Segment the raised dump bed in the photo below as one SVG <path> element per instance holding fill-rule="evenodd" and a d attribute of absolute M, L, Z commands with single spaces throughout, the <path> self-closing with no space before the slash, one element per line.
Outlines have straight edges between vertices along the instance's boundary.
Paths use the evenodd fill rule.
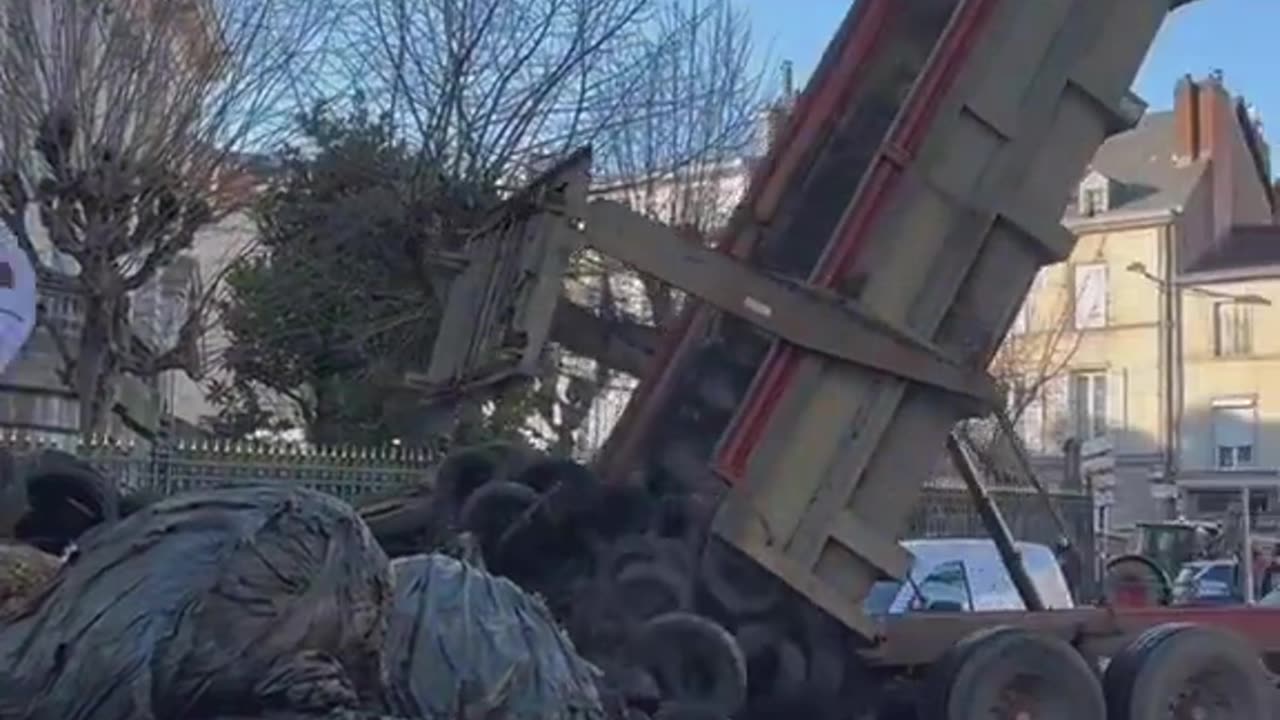
<path fill-rule="evenodd" d="M 902 534 L 952 425 L 990 398 L 978 375 L 998 346 L 1039 266 L 1067 258 L 1075 240 L 1059 223 L 1068 193 L 1104 138 L 1135 123 L 1143 110 L 1127 90 L 1171 3 L 1166 0 L 1050 0 L 1032 3 L 1015 0 L 858 1 L 806 93 L 782 140 L 756 180 L 724 244 L 732 253 L 852 304 L 882 325 L 863 334 L 901 336 L 933 354 L 939 367 L 969 368 L 975 379 L 968 392 L 949 387 L 937 376 L 911 379 L 780 341 L 749 322 L 724 321 L 718 308 L 700 306 L 691 312 L 615 434 L 604 467 L 619 475 L 641 466 L 657 475 L 704 458 L 733 489 L 715 525 L 718 534 L 865 637 L 874 633 L 857 608 L 875 579 L 902 574 L 906 559 L 893 540 Z M 734 388 L 739 402 L 710 407 L 706 387 L 716 381 Z"/>

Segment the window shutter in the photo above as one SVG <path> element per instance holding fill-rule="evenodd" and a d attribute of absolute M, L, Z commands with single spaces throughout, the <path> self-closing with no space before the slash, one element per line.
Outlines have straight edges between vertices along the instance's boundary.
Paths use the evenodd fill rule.
<path fill-rule="evenodd" d="M 1107 318 L 1108 277 L 1106 264 L 1089 264 L 1074 266 L 1075 319 L 1076 327 L 1081 329 L 1105 327 Z"/>
<path fill-rule="evenodd" d="M 1245 403 L 1213 407 L 1213 430 L 1215 447 L 1233 447 L 1252 446 L 1254 442 L 1254 427 L 1255 409 L 1252 404 L 1245 405 Z"/>

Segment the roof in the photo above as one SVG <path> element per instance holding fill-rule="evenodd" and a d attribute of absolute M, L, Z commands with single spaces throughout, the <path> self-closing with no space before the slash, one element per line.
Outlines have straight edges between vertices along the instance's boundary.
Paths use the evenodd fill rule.
<path fill-rule="evenodd" d="M 1273 267 L 1280 266 L 1280 226 L 1270 225 L 1234 227 L 1222 242 L 1206 253 L 1187 269 L 1188 273 L 1228 272 L 1269 266 Z"/>
<path fill-rule="evenodd" d="M 1108 211 L 1086 218 L 1092 221 L 1108 217 L 1173 209 L 1184 205 L 1206 165 L 1204 161 L 1180 162 L 1175 160 L 1176 139 L 1175 116 L 1173 110 L 1146 114 L 1134 128 L 1111 137 L 1099 149 L 1089 167 L 1120 185 L 1119 192 L 1112 196 Z M 1066 219 L 1084 220 L 1073 203 L 1067 208 Z"/>

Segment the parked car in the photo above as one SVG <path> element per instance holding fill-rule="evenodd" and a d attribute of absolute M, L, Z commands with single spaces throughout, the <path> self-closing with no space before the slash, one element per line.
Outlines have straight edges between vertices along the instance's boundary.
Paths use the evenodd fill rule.
<path fill-rule="evenodd" d="M 1181 567 L 1173 583 L 1172 604 L 1187 606 L 1206 606 L 1239 604 L 1245 602 L 1236 560 L 1231 559 L 1187 561 Z"/>
<path fill-rule="evenodd" d="M 913 557 L 909 582 L 886 580 L 875 583 L 864 603 L 864 609 L 870 616 L 880 616 L 922 611 L 941 612 L 970 612 L 1022 610 L 1026 609 L 993 541 L 989 539 L 948 538 L 907 540 L 900 543 Z M 1047 608 L 1066 609 L 1074 607 L 1071 591 L 1055 555 L 1049 547 L 1040 544 L 1021 542 L 1016 545 L 1033 583 Z"/>

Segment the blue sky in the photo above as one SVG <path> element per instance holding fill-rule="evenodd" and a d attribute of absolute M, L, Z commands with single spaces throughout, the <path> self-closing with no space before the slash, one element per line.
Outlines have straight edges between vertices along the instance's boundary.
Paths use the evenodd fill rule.
<path fill-rule="evenodd" d="M 1280 139 L 1280 80 L 1276 72 L 1280 55 L 1280 0 L 1199 0 L 1176 11 L 1163 27 L 1134 86 L 1154 111 L 1171 107 L 1175 82 L 1187 72 L 1200 78 L 1214 69 L 1222 69 L 1229 90 L 1245 97 L 1261 111 L 1268 141 L 1275 146 Z M 803 85 L 830 38 L 853 3 L 849 0 L 740 0 L 752 15 L 757 53 L 774 67 L 785 58 L 794 61 L 798 84 Z M 776 72 L 771 72 L 769 81 L 776 79 Z"/>

